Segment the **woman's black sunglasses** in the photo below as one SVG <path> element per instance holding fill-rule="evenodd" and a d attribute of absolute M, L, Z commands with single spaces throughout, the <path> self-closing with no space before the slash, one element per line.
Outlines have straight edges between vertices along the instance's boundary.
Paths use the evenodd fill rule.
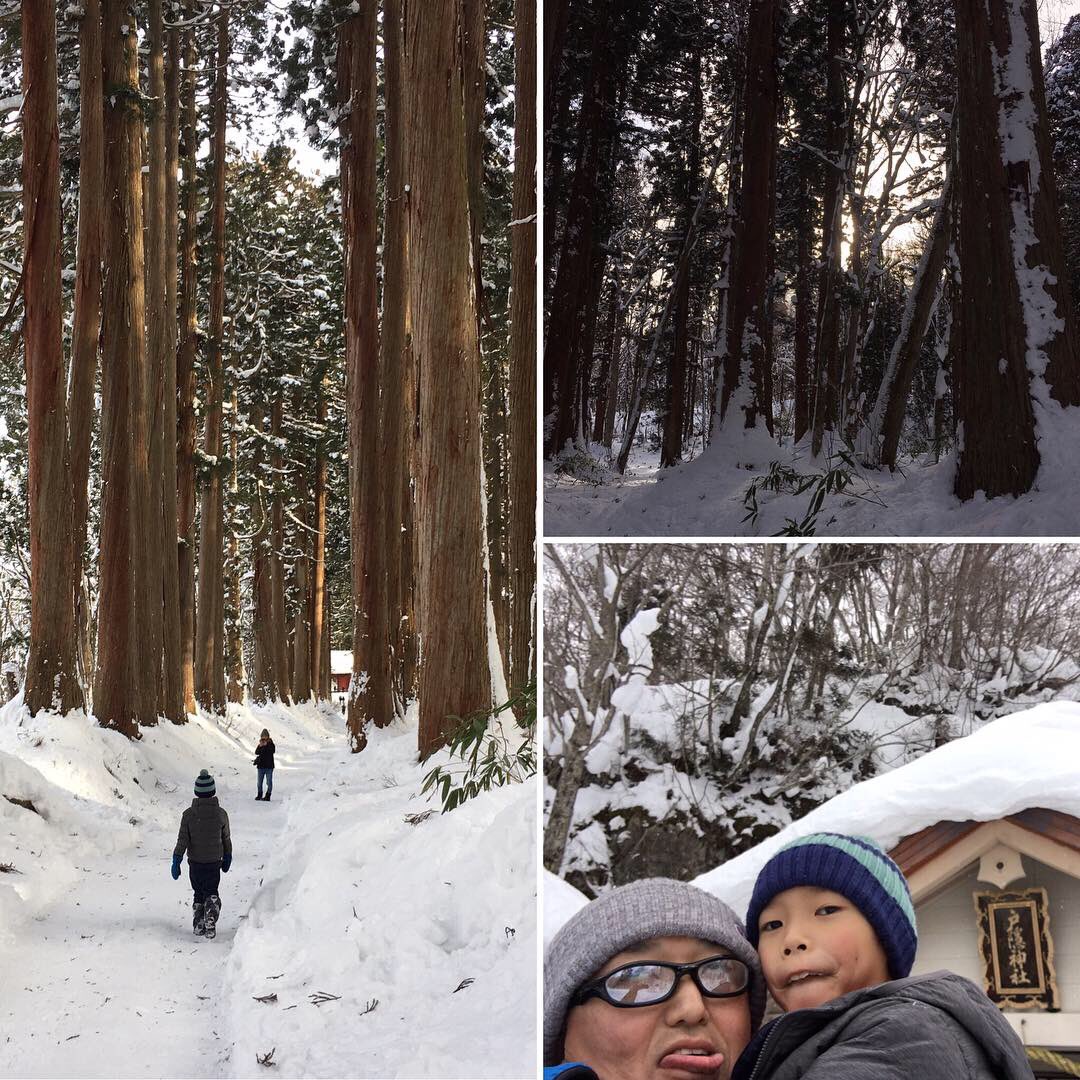
<path fill-rule="evenodd" d="M 571 1006 L 579 1005 L 595 996 L 615 1007 L 632 1008 L 662 1003 L 672 997 L 683 975 L 690 975 L 703 996 L 715 998 L 736 996 L 745 992 L 749 982 L 749 967 L 742 961 L 730 956 L 713 956 L 692 963 L 680 964 L 658 961 L 640 962 L 623 966 L 582 985 L 572 999 Z"/>

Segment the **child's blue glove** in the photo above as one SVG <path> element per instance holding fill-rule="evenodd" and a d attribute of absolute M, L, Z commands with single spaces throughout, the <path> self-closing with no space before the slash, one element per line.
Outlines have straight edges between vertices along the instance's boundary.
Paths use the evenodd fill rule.
<path fill-rule="evenodd" d="M 231 853 L 224 855 L 221 865 L 221 871 L 226 873 L 230 870 L 232 856 Z"/>
<path fill-rule="evenodd" d="M 174 855 L 172 860 L 171 873 L 172 878 L 175 880 L 179 879 L 181 871 L 181 862 L 182 856 L 178 855 Z"/>

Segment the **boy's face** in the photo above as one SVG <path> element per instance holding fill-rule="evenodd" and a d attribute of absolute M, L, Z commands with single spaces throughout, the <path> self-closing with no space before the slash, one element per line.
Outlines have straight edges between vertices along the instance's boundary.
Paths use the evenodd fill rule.
<path fill-rule="evenodd" d="M 855 905 L 839 893 L 816 887 L 800 886 L 780 892 L 761 913 L 759 921 L 759 953 L 767 985 L 774 998 L 784 1011 L 815 1007 L 851 991 L 889 981 L 887 959 L 872 927 Z"/>

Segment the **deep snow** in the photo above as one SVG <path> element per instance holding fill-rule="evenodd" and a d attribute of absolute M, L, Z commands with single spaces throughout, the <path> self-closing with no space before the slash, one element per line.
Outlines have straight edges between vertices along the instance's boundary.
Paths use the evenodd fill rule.
<path fill-rule="evenodd" d="M 749 521 L 744 499 L 754 478 L 767 476 L 772 461 L 791 468 L 802 477 L 821 476 L 842 463 L 826 444 L 819 458 L 812 458 L 806 440 L 794 447 L 789 437 L 779 444 L 763 432 L 721 432 L 707 451 L 680 465 L 660 470 L 658 453 L 635 447 L 624 476 L 597 467 L 592 483 L 557 474 L 550 460 L 544 467 L 544 534 L 548 537 L 630 537 L 773 536 L 784 531 L 788 521 L 803 522 L 815 488 L 802 492 L 757 490 L 758 519 Z M 895 472 L 858 466 L 846 491 L 826 493 L 813 535 L 824 537 L 1038 536 L 1042 538 L 1080 536 L 1080 500 L 1076 499 L 1075 462 L 1080 459 L 1080 409 L 1039 404 L 1038 438 L 1041 461 L 1034 491 L 1019 497 L 1006 496 L 988 500 L 982 492 L 963 503 L 953 493 L 955 455 L 943 456 L 940 462 L 908 460 Z M 588 452 L 600 461 L 607 452 L 600 445 L 591 445 Z"/>
<path fill-rule="evenodd" d="M 798 837 L 821 831 L 853 832 L 870 837 L 889 850 L 904 837 L 942 820 L 994 820 L 1032 807 L 1045 807 L 1080 816 L 1080 702 L 1057 700 L 1002 717 L 907 764 L 857 784 L 743 854 L 694 879 L 694 883 L 726 901 L 741 917 L 745 913 L 758 871 L 780 846 Z M 544 876 L 544 940 L 545 949 L 558 929 L 587 900 L 578 890 L 547 872 Z"/>
<path fill-rule="evenodd" d="M 146 728 L 137 744 L 96 726 L 81 714 L 29 718 L 18 699 L 0 711 L 0 794 L 32 802 L 38 813 L 0 797 L 0 861 L 18 870 L 0 876 L 0 1077 L 251 1076 L 264 1073 L 255 1058 L 272 1050 L 276 1077 L 452 1077 L 531 1076 L 535 1068 L 535 787 L 530 783 L 488 792 L 445 816 L 418 794 L 423 771 L 416 763 L 416 718 L 369 733 L 369 746 L 358 756 L 348 753 L 342 717 L 331 708 L 231 707 L 226 722 L 199 715 L 186 725 Z M 176 883 L 168 872 L 179 820 L 200 767 L 215 775 L 219 799 L 230 815 L 235 861 L 221 881 L 222 913 L 214 942 L 192 936 L 187 865 Z M 263 726 L 269 727 L 277 747 L 273 801 L 256 803 L 252 749 Z M 320 992 L 337 997 L 320 1005 L 311 998 Z M 405 817 L 435 811 L 414 825 Z M 253 998 L 276 993 L 273 1004 Z"/>

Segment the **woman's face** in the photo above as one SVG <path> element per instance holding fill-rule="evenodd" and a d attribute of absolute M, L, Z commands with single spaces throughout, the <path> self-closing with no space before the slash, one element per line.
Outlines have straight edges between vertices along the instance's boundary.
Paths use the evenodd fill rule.
<path fill-rule="evenodd" d="M 746 993 L 726 998 L 704 997 L 689 974 L 680 979 L 673 997 L 657 1004 L 635 1008 L 618 1008 L 596 997 L 569 1010 L 564 1044 L 566 1061 L 581 1061 L 594 1069 L 603 1080 L 729 1080 L 734 1063 L 750 1039 L 749 999 Z M 728 952 L 723 947 L 697 938 L 667 937 L 645 942 L 617 954 L 595 974 L 604 975 L 625 964 L 648 960 L 687 963 Z"/>

